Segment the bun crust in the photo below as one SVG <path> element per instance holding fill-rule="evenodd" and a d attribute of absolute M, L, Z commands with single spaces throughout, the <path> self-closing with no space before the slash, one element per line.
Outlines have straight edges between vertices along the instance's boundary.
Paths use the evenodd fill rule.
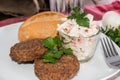
<path fill-rule="evenodd" d="M 57 24 L 61 23 L 62 22 L 61 18 L 65 18 L 66 16 L 60 13 L 47 11 L 48 12 L 43 12 L 35 15 L 27 19 L 20 27 L 18 33 L 18 37 L 20 41 L 24 41 L 29 40 L 36 38 L 45 39 L 45 38 L 50 36 L 53 37 L 57 35 Z"/>

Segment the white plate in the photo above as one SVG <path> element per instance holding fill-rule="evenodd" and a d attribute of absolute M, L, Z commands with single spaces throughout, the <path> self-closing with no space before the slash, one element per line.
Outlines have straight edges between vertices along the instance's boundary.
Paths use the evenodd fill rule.
<path fill-rule="evenodd" d="M 34 71 L 34 64 L 17 64 L 16 62 L 12 61 L 10 57 L 9 56 L 10 51 L 10 47 L 14 45 L 16 42 L 20 42 L 18 40 L 18 35 L 17 37 L 19 27 L 22 23 L 21 22 L 19 23 L 13 24 L 3 27 L 0 28 L 0 80 L 40 80 L 35 76 Z M 97 49 L 96 49 L 94 57 L 89 61 L 85 63 L 81 63 L 80 67 L 80 71 L 78 71 L 78 74 L 71 80 L 103 80 L 107 77 L 111 76 L 117 72 L 119 70 L 109 68 L 106 64 L 104 60 L 103 52 L 101 46 L 101 45 L 99 42 Z"/>

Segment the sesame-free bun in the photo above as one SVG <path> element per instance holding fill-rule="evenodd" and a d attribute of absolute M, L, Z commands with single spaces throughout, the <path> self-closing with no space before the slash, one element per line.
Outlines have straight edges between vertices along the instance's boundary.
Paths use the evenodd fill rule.
<path fill-rule="evenodd" d="M 47 37 L 53 37 L 57 35 L 57 24 L 61 23 L 62 22 L 61 18 L 65 18 L 66 16 L 60 13 L 48 11 L 46 12 L 39 13 L 27 19 L 20 27 L 18 33 L 18 37 L 20 41 L 24 41 L 29 40 L 36 38 L 45 39 Z"/>

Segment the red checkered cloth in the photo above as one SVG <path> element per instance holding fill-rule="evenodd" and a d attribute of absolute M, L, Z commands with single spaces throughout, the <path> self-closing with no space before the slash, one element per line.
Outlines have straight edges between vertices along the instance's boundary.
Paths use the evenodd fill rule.
<path fill-rule="evenodd" d="M 85 9 L 86 14 L 87 13 L 91 13 L 90 14 L 94 15 L 94 20 L 101 20 L 103 15 L 104 15 L 105 12 L 110 11 L 114 11 L 118 13 L 120 13 L 120 0 L 117 0 L 115 1 L 110 4 L 101 4 L 93 6 L 87 6 L 86 4 Z"/>

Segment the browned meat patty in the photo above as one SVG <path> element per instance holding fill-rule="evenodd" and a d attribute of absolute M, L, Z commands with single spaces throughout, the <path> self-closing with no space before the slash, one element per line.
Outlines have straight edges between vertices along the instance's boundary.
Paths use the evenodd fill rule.
<path fill-rule="evenodd" d="M 42 45 L 42 40 L 38 39 L 34 39 L 32 40 L 31 40 L 23 42 L 17 43 L 12 47 L 11 46 L 10 52 L 10 56 L 12 59 L 13 60 L 17 61 L 18 63 L 25 62 L 30 62 L 34 60 L 34 59 L 42 56 L 47 49 Z"/>
<path fill-rule="evenodd" d="M 37 75 L 40 80 L 68 80 L 74 76 L 75 76 L 75 75 L 79 69 L 79 62 L 76 57 L 77 56 L 71 55 L 63 55 L 59 61 L 55 64 L 49 63 L 43 63 L 41 59 L 36 59 L 35 62 L 35 67 L 34 71 L 35 69 L 35 74 Z"/>

